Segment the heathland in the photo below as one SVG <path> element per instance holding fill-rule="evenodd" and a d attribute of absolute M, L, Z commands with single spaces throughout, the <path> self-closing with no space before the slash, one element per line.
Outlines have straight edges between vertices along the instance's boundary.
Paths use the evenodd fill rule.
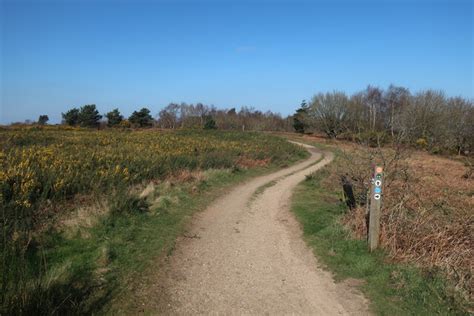
<path fill-rule="evenodd" d="M 124 288 L 134 272 L 144 268 L 151 258 L 170 250 L 177 235 L 181 232 L 188 217 L 215 197 L 217 190 L 254 174 L 264 172 L 307 156 L 304 150 L 275 136 L 253 133 L 204 131 L 112 130 L 101 131 L 76 128 L 48 127 L 11 127 L 0 130 L 1 154 L 1 206 L 2 210 L 1 265 L 1 293 L 2 313 L 31 313 L 92 312 L 102 308 L 116 293 Z"/>

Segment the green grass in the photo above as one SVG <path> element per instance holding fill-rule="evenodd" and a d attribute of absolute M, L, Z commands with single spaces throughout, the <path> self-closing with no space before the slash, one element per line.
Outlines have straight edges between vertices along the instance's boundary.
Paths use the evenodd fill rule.
<path fill-rule="evenodd" d="M 157 257 L 172 251 L 175 238 L 182 232 L 188 219 L 194 212 L 203 208 L 226 187 L 252 176 L 271 171 L 308 156 L 306 152 L 277 137 L 260 133 L 243 133 L 215 131 L 192 131 L 160 132 L 155 130 L 137 131 L 70 129 L 48 127 L 29 129 L 5 129 L 0 132 L 0 143 L 4 145 L 0 156 L 5 162 L 4 172 L 0 172 L 0 292 L 0 315 L 12 314 L 94 313 L 103 309 L 128 283 Z M 208 173 L 207 181 L 176 183 L 169 187 L 162 185 L 157 188 L 160 201 L 152 199 L 147 203 L 128 193 L 129 189 L 154 181 L 160 181 L 180 175 L 181 171 L 194 172 L 200 170 Z M 267 168 L 241 170 L 241 162 L 256 161 L 271 161 Z M 76 225 L 92 218 L 95 226 L 87 228 Z M 80 206 L 91 209 L 89 213 L 73 215 Z M 55 225 L 64 218 L 72 220 L 65 226 Z M 106 214 L 100 219 L 97 214 Z"/>
<path fill-rule="evenodd" d="M 30 249 L 32 258 L 38 261 L 38 266 L 45 266 L 47 271 L 36 271 L 33 275 L 40 275 L 44 277 L 32 281 L 31 291 L 25 296 L 22 310 L 10 310 L 18 314 L 88 314 L 101 313 L 114 309 L 119 297 L 122 306 L 132 283 L 144 273 L 146 269 L 173 251 L 176 238 L 185 232 L 187 223 L 194 213 L 203 209 L 232 186 L 253 177 L 277 170 L 282 167 L 301 159 L 306 155 L 295 155 L 289 160 L 265 167 L 244 170 L 236 169 L 212 169 L 204 171 L 205 180 L 193 181 L 173 184 L 165 183 L 156 186 L 151 198 L 148 202 L 148 211 L 143 211 L 143 203 L 137 203 L 136 197 L 130 196 L 120 191 L 109 198 L 111 202 L 121 200 L 114 204 L 118 209 L 100 218 L 97 224 L 89 228 L 80 228 L 71 236 L 70 232 L 66 234 L 53 230 L 38 237 L 38 247 Z"/>
<path fill-rule="evenodd" d="M 253 194 L 248 202 L 250 204 L 260 195 L 264 193 L 265 190 L 277 184 L 280 179 L 284 178 L 284 176 L 269 182 L 257 188 Z"/>
<path fill-rule="evenodd" d="M 340 220 L 346 210 L 345 205 L 339 201 L 341 193 L 336 190 L 323 186 L 321 181 L 330 175 L 326 169 L 322 169 L 297 187 L 293 196 L 292 210 L 302 225 L 307 243 L 312 247 L 320 262 L 333 272 L 336 280 L 351 278 L 363 280 L 362 290 L 371 302 L 371 308 L 377 315 L 463 315 L 467 314 L 454 301 L 449 295 L 444 280 L 436 273 L 426 272 L 414 266 L 405 264 L 399 264 L 391 262 L 383 251 L 369 252 L 365 241 L 353 239 L 341 224 Z"/>

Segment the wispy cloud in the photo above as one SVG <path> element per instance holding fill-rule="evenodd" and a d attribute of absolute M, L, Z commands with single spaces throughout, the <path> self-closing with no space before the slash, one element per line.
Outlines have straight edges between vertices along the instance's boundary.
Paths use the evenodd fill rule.
<path fill-rule="evenodd" d="M 242 45 L 244 46 L 240 46 L 236 47 L 236 52 L 239 53 L 247 53 L 252 52 L 256 50 L 256 47 L 254 46 L 250 46 L 246 45 L 248 46 Z"/>

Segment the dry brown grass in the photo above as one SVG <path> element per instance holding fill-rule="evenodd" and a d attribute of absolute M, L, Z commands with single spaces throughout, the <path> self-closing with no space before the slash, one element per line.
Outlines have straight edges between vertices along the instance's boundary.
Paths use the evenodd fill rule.
<path fill-rule="evenodd" d="M 384 195 L 381 222 L 381 246 L 386 249 L 393 260 L 414 263 L 424 268 L 443 271 L 460 294 L 468 301 L 473 301 L 474 238 L 474 178 L 465 175 L 470 173 L 471 164 L 462 164 L 458 156 L 450 158 L 432 155 L 425 152 L 402 149 L 385 148 L 381 150 L 376 148 L 370 148 L 347 142 L 326 140 L 305 136 L 309 140 L 336 147 L 342 151 L 340 158 L 329 169 L 333 176 L 326 178 L 327 186 L 339 186 L 334 180 L 344 175 L 350 178 L 354 186 L 358 207 L 347 213 L 342 221 L 357 238 L 365 239 L 367 235 L 366 218 L 366 199 L 371 177 L 371 165 L 375 163 L 385 165 Z"/>
<path fill-rule="evenodd" d="M 184 170 L 180 170 L 176 173 L 168 178 L 167 180 L 176 183 L 195 182 L 199 182 L 206 179 L 206 177 L 203 171 L 199 170 L 193 170 L 193 171 L 182 169 Z"/>
<path fill-rule="evenodd" d="M 53 221 L 54 227 L 68 236 L 73 236 L 79 232 L 86 233 L 87 229 L 97 224 L 100 218 L 109 213 L 109 208 L 107 196 L 96 197 L 88 196 L 77 196 L 71 200 L 58 205 L 57 207 L 61 212 L 57 211 Z M 168 197 L 159 196 L 163 192 L 157 192 L 184 183 L 198 183 L 206 179 L 207 177 L 204 171 L 198 170 L 191 171 L 187 170 L 180 170 L 163 180 L 154 180 L 133 186 L 128 189 L 130 194 L 138 196 L 143 199 L 147 199 L 155 204 L 160 203 L 160 199 Z M 49 226 L 45 225 L 38 228 L 39 232 L 46 230 Z"/>
<path fill-rule="evenodd" d="M 474 199 L 472 189 L 474 185 L 473 179 L 467 179 L 463 177 L 467 168 L 460 162 L 415 151 L 406 161 L 408 168 L 409 176 L 408 183 L 398 180 L 390 187 L 386 191 L 384 203 L 381 233 L 381 243 L 389 251 L 394 259 L 413 262 L 425 267 L 439 268 L 445 272 L 468 300 L 472 295 L 472 275 L 474 259 Z"/>
<path fill-rule="evenodd" d="M 237 160 L 237 165 L 240 167 L 245 169 L 259 167 L 264 167 L 266 166 L 270 163 L 271 159 L 269 158 L 263 159 L 257 160 L 259 159 L 252 159 L 244 157 L 242 157 Z"/>
<path fill-rule="evenodd" d="M 82 237 L 88 237 L 89 233 L 88 228 L 92 227 L 98 223 L 100 217 L 108 214 L 109 210 L 107 200 L 104 198 L 103 200 L 88 198 L 90 199 L 83 198 L 81 199 L 77 198 L 69 203 L 63 203 L 63 207 L 68 209 L 68 211 L 57 212 L 55 217 L 51 224 L 59 231 L 63 232 L 66 237 L 74 237 L 79 231 Z M 41 228 L 40 232 L 49 227 L 51 227 L 46 225 Z"/>

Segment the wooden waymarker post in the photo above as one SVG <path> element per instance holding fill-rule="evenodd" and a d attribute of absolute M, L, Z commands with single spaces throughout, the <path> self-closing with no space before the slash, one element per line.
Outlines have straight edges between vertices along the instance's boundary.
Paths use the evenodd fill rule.
<path fill-rule="evenodd" d="M 374 171 L 374 176 L 373 176 L 370 194 L 369 224 L 368 239 L 369 249 L 372 251 L 378 247 L 379 242 L 380 220 L 380 214 L 382 198 L 383 171 L 383 168 L 379 166 L 375 166 Z"/>

